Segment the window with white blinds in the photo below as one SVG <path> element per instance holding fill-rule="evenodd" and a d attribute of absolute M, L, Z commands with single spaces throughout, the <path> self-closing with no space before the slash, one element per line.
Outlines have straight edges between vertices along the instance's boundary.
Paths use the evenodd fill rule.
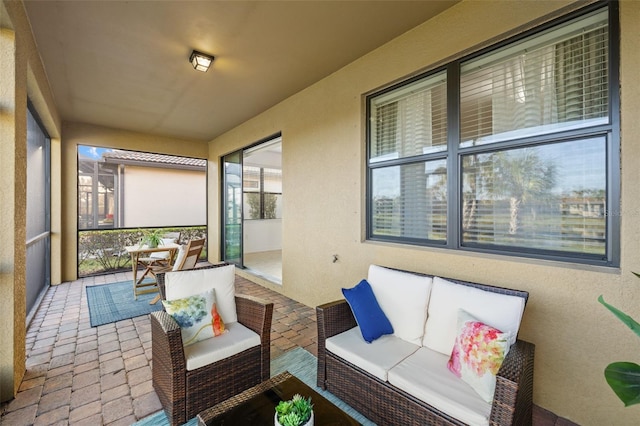
<path fill-rule="evenodd" d="M 606 254 L 606 144 L 605 137 L 594 137 L 558 143 L 466 155 L 462 159 L 463 206 L 462 211 L 463 228 L 462 244 L 490 245 L 496 247 L 518 247 L 524 250 L 549 250 L 602 257 Z"/>
<path fill-rule="evenodd" d="M 614 61 L 618 61 L 617 4 L 591 6 L 569 17 L 493 49 L 452 62 L 439 70 L 397 85 L 368 97 L 367 239 L 405 243 L 606 265 L 617 265 L 619 261 L 619 215 L 613 214 L 619 204 L 619 118 L 611 112 L 618 111 L 618 78 Z"/>
<path fill-rule="evenodd" d="M 370 101 L 371 115 L 371 131 L 370 160 L 374 162 L 418 156 L 426 153 L 447 150 L 447 123 L 446 74 L 442 72 L 433 76 L 414 82 L 394 91 L 376 96 Z"/>
<path fill-rule="evenodd" d="M 471 146 L 596 125 L 608 122 L 608 50 L 607 11 L 600 11 L 568 24 L 550 30 L 525 41 L 474 59 L 462 64 L 460 88 L 461 110 L 461 146 Z"/>
<path fill-rule="evenodd" d="M 372 192 L 372 223 L 375 235 L 380 236 L 405 238 L 415 240 L 446 241 L 447 206 L 446 183 L 446 164 L 444 160 L 434 160 L 436 161 L 418 162 L 374 169 L 371 176 Z"/>

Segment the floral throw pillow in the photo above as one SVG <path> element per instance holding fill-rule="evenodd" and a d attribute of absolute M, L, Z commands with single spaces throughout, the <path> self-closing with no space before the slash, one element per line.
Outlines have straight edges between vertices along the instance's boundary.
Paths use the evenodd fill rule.
<path fill-rule="evenodd" d="M 166 312 L 173 317 L 180 327 L 182 336 L 183 345 L 187 346 L 202 340 L 223 334 L 226 330 L 224 322 L 218 312 L 214 290 L 214 288 L 206 292 L 180 299 L 162 301 Z"/>
<path fill-rule="evenodd" d="M 465 311 L 461 309 L 458 312 L 458 332 L 448 365 L 448 369 L 468 384 L 487 402 L 492 403 L 496 384 L 496 375 L 509 349 L 508 341 L 509 333 L 503 333 L 497 329 L 481 322 Z"/>

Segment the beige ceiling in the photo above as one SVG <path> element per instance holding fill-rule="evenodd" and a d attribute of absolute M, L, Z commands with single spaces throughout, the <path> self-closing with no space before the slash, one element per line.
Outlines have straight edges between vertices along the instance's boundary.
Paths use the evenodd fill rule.
<path fill-rule="evenodd" d="M 82 122 L 160 135 L 208 141 L 332 73 L 361 56 L 436 15 L 457 1 L 422 1 L 38 1 L 24 0 L 25 5 L 60 115 L 64 121 Z M 211 69 L 205 73 L 195 71 L 187 60 L 193 48 L 216 56 Z"/>

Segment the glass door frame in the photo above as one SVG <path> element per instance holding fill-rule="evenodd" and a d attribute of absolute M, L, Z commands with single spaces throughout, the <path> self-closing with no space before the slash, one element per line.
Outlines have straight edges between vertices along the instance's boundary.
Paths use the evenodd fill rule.
<path fill-rule="evenodd" d="M 243 155 L 244 149 L 240 149 L 222 157 L 221 161 L 222 165 L 221 171 L 222 175 L 221 184 L 221 237 L 220 241 L 221 247 L 221 256 L 223 261 L 236 264 L 240 268 L 244 268 L 243 257 L 243 221 L 244 217 L 243 212 Z"/>

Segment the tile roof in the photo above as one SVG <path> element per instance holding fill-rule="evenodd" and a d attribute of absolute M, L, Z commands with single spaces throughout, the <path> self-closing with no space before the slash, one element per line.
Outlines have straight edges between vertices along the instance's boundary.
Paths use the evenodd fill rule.
<path fill-rule="evenodd" d="M 134 162 L 153 163 L 160 164 L 182 166 L 199 167 L 206 168 L 206 159 L 167 155 L 141 152 L 131 151 L 114 150 L 109 152 L 105 152 L 102 157 L 105 161 L 112 162 Z"/>

